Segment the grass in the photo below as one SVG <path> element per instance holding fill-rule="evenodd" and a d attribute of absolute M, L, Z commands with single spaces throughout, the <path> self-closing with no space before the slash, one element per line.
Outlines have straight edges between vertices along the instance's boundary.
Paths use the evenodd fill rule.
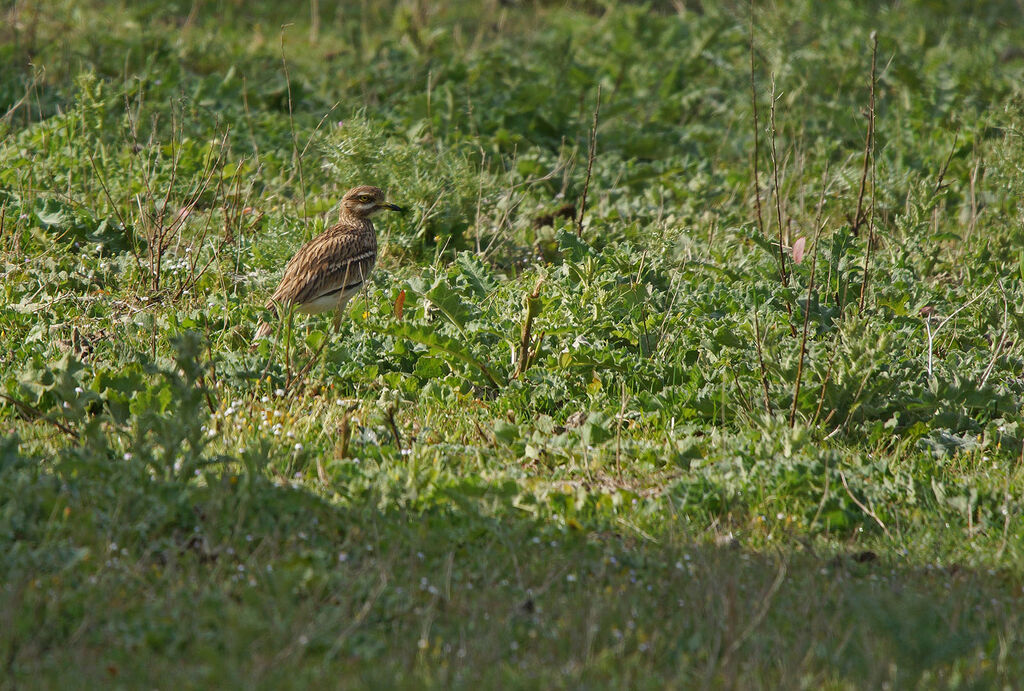
<path fill-rule="evenodd" d="M 69 1 L 5 6 L 0 42 L 0 246 L 0 606 L 2 686 L 383 687 L 985 688 L 1017 685 L 1024 623 L 1022 295 L 1024 67 L 1016 3 L 868 2 L 782 2 L 752 10 L 744 3 L 335 3 L 147 2 L 127 4 Z M 298 317 L 291 331 L 249 350 L 264 303 L 292 252 L 329 222 L 346 188 L 376 183 L 413 213 L 381 218 L 382 259 L 338 335 L 327 317 Z"/>

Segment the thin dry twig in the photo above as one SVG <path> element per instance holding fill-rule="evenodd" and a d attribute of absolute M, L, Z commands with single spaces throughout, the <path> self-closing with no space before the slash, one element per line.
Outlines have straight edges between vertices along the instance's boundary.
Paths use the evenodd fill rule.
<path fill-rule="evenodd" d="M 927 368 L 928 376 L 931 377 L 933 373 L 933 346 L 935 338 L 943 327 L 959 313 L 977 301 L 987 293 L 994 283 L 993 282 L 977 295 L 966 303 L 955 310 L 949 315 L 943 319 L 933 331 L 930 324 L 930 317 L 925 317 L 925 325 L 926 329 L 928 350 L 927 361 Z"/>
<path fill-rule="evenodd" d="M 779 166 L 777 157 L 775 105 L 780 96 L 776 96 L 775 82 L 773 74 L 771 86 L 770 127 L 770 148 L 774 186 L 776 217 L 778 228 L 779 267 L 782 286 L 788 285 L 788 274 L 786 266 L 783 234 L 784 226 L 782 214 L 781 193 L 779 178 Z"/>
<path fill-rule="evenodd" d="M 310 369 L 313 363 L 316 362 L 319 356 L 322 352 L 330 339 L 325 337 L 321 344 L 300 370 L 296 373 L 294 377 L 290 378 L 286 383 L 285 389 L 286 393 L 294 388 L 300 382 L 301 382 Z"/>
<path fill-rule="evenodd" d="M 819 225 L 815 235 L 812 259 L 811 274 L 809 279 L 805 306 L 799 357 L 797 371 L 794 386 L 793 400 L 789 420 L 789 424 L 791 428 L 795 426 L 795 419 L 801 386 L 803 367 L 806 355 L 806 348 L 809 326 L 810 306 L 815 283 L 815 276 L 818 251 L 818 243 L 821 230 Z"/>
<path fill-rule="evenodd" d="M 386 420 L 395 440 L 396 446 L 400 449 L 402 449 L 402 438 L 400 434 L 396 423 L 394 419 L 395 408 L 394 404 L 386 410 Z"/>
<path fill-rule="evenodd" d="M 582 232 L 587 200 L 587 196 L 591 179 L 593 164 L 596 154 L 597 129 L 599 121 L 599 116 L 601 101 L 601 85 L 599 84 L 597 90 L 596 104 L 594 112 L 592 126 L 590 132 L 587 170 L 584 187 L 581 199 L 579 217 L 577 223 L 577 236 L 582 238 Z"/>
<path fill-rule="evenodd" d="M 949 153 L 938 175 L 935 187 L 933 191 L 933 196 L 937 194 L 947 186 L 944 183 L 944 179 L 956 150 L 960 130 L 958 128 L 954 135 L 954 140 Z"/>
<path fill-rule="evenodd" d="M 836 335 L 833 341 L 833 346 L 830 350 L 828 365 L 824 379 L 819 393 L 819 397 L 814 416 L 811 421 L 811 426 L 815 425 L 820 417 L 827 391 L 827 387 L 833 371 L 836 353 L 838 349 L 835 346 L 838 339 L 838 329 Z M 835 411 L 833 410 L 823 424 L 827 424 L 832 415 Z"/>
<path fill-rule="evenodd" d="M 882 529 L 890 540 L 893 538 L 885 525 L 873 510 L 857 499 L 850 489 L 844 474 L 842 470 L 838 471 L 843 485 L 849 497 L 862 511 L 876 522 Z"/>
<path fill-rule="evenodd" d="M 755 81 L 754 38 L 754 20 L 753 1 L 750 5 L 750 26 L 749 47 L 750 69 L 750 83 L 753 131 L 754 137 L 754 149 L 752 157 L 752 164 L 754 183 L 756 217 L 760 234 L 764 236 L 765 232 L 761 202 L 759 175 L 759 134 L 758 111 Z"/>
<path fill-rule="evenodd" d="M 23 105 L 28 101 L 30 96 L 39 82 L 45 74 L 45 68 L 39 68 L 34 71 L 32 79 L 26 88 L 24 94 L 14 103 L 8 109 L 0 118 L 0 122 L 6 120 L 10 117 Z M 32 110 L 30 105 L 29 110 Z"/>
<path fill-rule="evenodd" d="M 779 171 L 780 166 L 778 160 L 776 142 L 776 126 L 775 107 L 777 100 L 782 96 L 776 94 L 774 74 L 772 75 L 771 86 L 770 129 L 770 149 L 772 168 L 776 216 L 778 227 L 778 251 L 780 279 L 783 286 L 788 286 L 789 276 L 786 266 L 784 238 L 784 224 L 783 220 Z M 787 299 L 784 303 L 788 317 L 788 325 L 791 336 L 796 338 L 797 331 L 793 321 L 793 309 L 791 301 Z"/>
<path fill-rule="evenodd" d="M 811 272 L 809 280 L 805 305 L 800 352 L 789 421 L 790 427 L 794 427 L 799 395 L 801 386 L 803 366 L 806 354 L 806 346 L 808 335 L 811 299 L 813 295 L 816 273 L 816 266 L 818 255 L 818 245 L 821 231 L 824 225 L 821 220 L 824 203 L 828 170 L 827 164 L 823 176 L 822 187 L 817 207 L 815 224 L 816 230 L 813 242 Z"/>
<path fill-rule="evenodd" d="M 58 420 L 47 416 L 44 412 L 33 406 L 8 395 L 0 393 L 0 397 L 12 404 L 22 417 L 28 420 L 42 420 L 51 424 L 65 434 L 75 439 L 78 439 L 78 433 Z"/>
<path fill-rule="evenodd" d="M 1006 297 L 1006 293 L 1001 281 L 999 283 L 1003 305 L 1003 314 L 1001 322 L 1001 332 L 999 337 L 996 341 L 993 350 L 992 356 L 978 384 L 979 388 L 984 387 L 992 372 L 995 365 L 1005 346 L 1009 339 L 1007 324 L 1008 316 L 1008 302 Z"/>
<path fill-rule="evenodd" d="M 787 571 L 787 565 L 784 559 L 780 559 L 779 568 L 775 578 L 763 596 L 757 612 L 740 634 L 730 644 L 722 658 L 724 667 L 726 660 L 730 659 L 763 621 L 770 610 L 774 598 L 784 581 Z"/>
<path fill-rule="evenodd" d="M 308 217 L 306 191 L 302 161 L 302 155 L 299 150 L 294 120 L 292 94 L 289 69 L 287 63 L 284 45 L 284 31 L 292 24 L 286 24 L 281 27 L 280 38 L 280 48 L 284 75 L 286 83 L 289 121 L 294 155 L 298 172 L 303 206 L 303 218 Z"/>
<path fill-rule="evenodd" d="M 761 381 L 763 392 L 763 400 L 765 411 L 768 416 L 772 414 L 769 395 L 769 389 L 767 375 L 763 357 L 762 345 L 758 314 L 759 305 L 755 305 L 754 314 L 755 336 L 755 342 Z"/>
<path fill-rule="evenodd" d="M 866 190 L 870 161 L 873 153 L 874 141 L 875 95 L 877 47 L 878 43 L 877 32 L 871 32 L 872 47 L 872 62 L 871 67 L 868 118 L 868 127 L 863 156 L 862 171 L 855 214 L 851 222 L 853 235 L 857 235 L 865 220 L 863 205 Z"/>
<path fill-rule="evenodd" d="M 865 261 L 858 307 L 858 313 L 863 311 L 870 278 L 870 269 L 874 239 L 874 220 L 876 195 L 875 172 L 874 138 L 875 128 L 875 92 L 876 84 L 877 32 L 872 32 L 873 41 L 870 92 L 869 117 L 869 131 L 868 135 L 870 154 L 871 190 L 870 208 L 868 214 L 868 235 L 865 254 Z M 863 179 L 861 191 L 863 194 Z"/>

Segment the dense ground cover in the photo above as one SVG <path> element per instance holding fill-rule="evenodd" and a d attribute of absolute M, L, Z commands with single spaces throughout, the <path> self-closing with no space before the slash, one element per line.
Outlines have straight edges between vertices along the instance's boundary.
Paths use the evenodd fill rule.
<path fill-rule="evenodd" d="M 410 686 L 940 688 L 1015 686 L 1024 675 L 1022 331 L 1024 324 L 1024 31 L 1017 2 L 781 2 L 749 9 L 745 3 L 313 2 L 282 11 L 275 2 L 9 3 L 0 26 L 0 431 L 0 658 L 5 686 Z M 335 335 L 328 317 L 305 317 L 253 350 L 249 341 L 287 258 L 332 219 L 341 193 L 360 183 L 379 185 L 413 212 L 377 221 L 384 249 L 372 282 Z"/>

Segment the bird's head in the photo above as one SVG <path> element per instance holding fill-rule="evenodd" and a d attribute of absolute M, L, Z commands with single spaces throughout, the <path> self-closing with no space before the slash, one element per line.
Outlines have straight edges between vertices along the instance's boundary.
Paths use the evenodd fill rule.
<path fill-rule="evenodd" d="M 344 196 L 341 202 L 341 214 L 354 216 L 358 218 L 365 218 L 382 209 L 388 209 L 398 211 L 404 211 L 401 207 L 386 201 L 384 192 L 379 188 L 371 186 L 358 186 L 348 191 Z"/>

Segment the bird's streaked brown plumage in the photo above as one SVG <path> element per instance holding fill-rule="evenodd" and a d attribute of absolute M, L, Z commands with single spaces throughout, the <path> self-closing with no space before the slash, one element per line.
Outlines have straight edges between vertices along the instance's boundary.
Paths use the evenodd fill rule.
<path fill-rule="evenodd" d="M 287 264 L 281 281 L 265 307 L 277 314 L 278 308 L 313 314 L 336 310 L 335 326 L 339 323 L 344 305 L 360 290 L 373 268 L 377 257 L 377 238 L 370 216 L 381 209 L 402 210 L 398 206 L 388 203 L 382 190 L 371 186 L 359 186 L 348 191 L 342 199 L 338 222 L 305 244 Z M 273 327 L 267 323 L 261 323 L 257 329 L 256 338 L 264 338 L 272 333 Z"/>

